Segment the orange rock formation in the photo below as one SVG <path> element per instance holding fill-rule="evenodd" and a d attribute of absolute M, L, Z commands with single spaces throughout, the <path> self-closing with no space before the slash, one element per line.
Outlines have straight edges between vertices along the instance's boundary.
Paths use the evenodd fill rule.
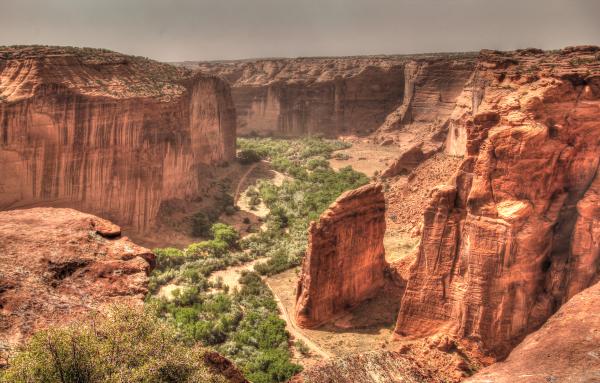
<path fill-rule="evenodd" d="M 466 157 L 452 184 L 435 189 L 425 214 L 421 243 L 416 261 L 412 267 L 397 322 L 396 331 L 399 335 L 424 336 L 439 332 L 446 332 L 482 342 L 486 349 L 502 357 L 529 333 L 538 328 L 571 297 L 597 280 L 600 274 L 600 248 L 596 242 L 600 217 L 598 206 L 600 147 L 600 59 L 597 47 L 579 47 L 552 54 L 530 49 L 513 53 L 482 51 L 475 76 L 458 102 L 450 123 L 454 137 L 465 137 Z"/>
<path fill-rule="evenodd" d="M 71 209 L 35 208 L 31 209 L 0 212 L 0 350 L 19 344 L 35 331 L 51 324 L 62 324 L 90 311 L 112 303 L 141 304 L 147 291 L 148 274 L 154 262 L 154 256 L 148 249 L 137 246 L 126 238 L 120 238 L 120 227 L 92 215 L 82 213 Z"/>
<path fill-rule="evenodd" d="M 173 199 L 192 199 L 200 195 L 204 187 L 201 172 L 204 167 L 232 159 L 235 154 L 235 113 L 228 85 L 219 79 L 146 59 L 93 49 L 27 47 L 0 49 L 0 188 L 0 210 L 44 205 L 73 207 L 96 214 L 142 231 L 152 225 L 162 202 Z"/>
<path fill-rule="evenodd" d="M 536 383 L 559 382 L 595 382 L 600 381 L 600 357 L 598 347 L 600 343 L 600 315 L 598 311 L 600 304 L 600 282 L 577 294 L 573 297 L 537 331 L 529 335 L 513 350 L 505 361 L 493 365 L 483 370 L 467 381 L 471 383 Z"/>
<path fill-rule="evenodd" d="M 301 327 L 315 327 L 338 316 L 348 309 L 375 295 L 384 286 L 385 255 L 383 245 L 383 237 L 385 230 L 385 202 L 381 184 L 369 184 L 341 195 L 321 216 L 318 222 L 313 222 L 309 229 L 309 245 L 297 289 L 296 320 Z"/>

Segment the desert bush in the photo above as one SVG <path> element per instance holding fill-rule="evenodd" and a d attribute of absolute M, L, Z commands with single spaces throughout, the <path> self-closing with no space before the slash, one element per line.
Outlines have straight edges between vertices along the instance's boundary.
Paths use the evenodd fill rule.
<path fill-rule="evenodd" d="M 0 381 L 4 383 L 25 383 L 36 382 L 55 383 L 138 382 L 142 383 L 175 382 L 225 382 L 210 372 L 203 362 L 204 349 L 197 346 L 190 346 L 179 340 L 176 330 L 162 321 L 158 320 L 150 311 L 116 306 L 105 316 L 98 316 L 83 322 L 77 322 L 69 326 L 52 328 L 36 333 L 25 346 L 10 358 L 8 367 L 0 376 Z"/>
<path fill-rule="evenodd" d="M 245 165 L 254 163 L 259 162 L 262 158 L 260 154 L 255 150 L 251 149 L 246 149 L 239 151 L 237 155 L 237 158 L 240 163 Z"/>

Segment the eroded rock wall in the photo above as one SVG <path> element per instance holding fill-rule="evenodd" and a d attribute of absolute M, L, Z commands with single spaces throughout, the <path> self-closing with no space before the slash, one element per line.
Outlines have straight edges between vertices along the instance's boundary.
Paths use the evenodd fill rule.
<path fill-rule="evenodd" d="M 386 265 L 383 238 L 385 230 L 385 202 L 381 184 L 370 184 L 342 194 L 321 216 L 317 222 L 312 222 L 309 231 L 309 244 L 297 288 L 296 313 L 296 322 L 303 327 L 315 327 L 333 319 L 348 309 L 377 294 L 385 284 L 384 274 Z"/>
<path fill-rule="evenodd" d="M 341 135 L 372 133 L 381 127 L 384 131 L 397 130 L 408 124 L 444 125 L 443 120 L 448 117 L 454 106 L 454 102 L 474 68 L 474 54 L 458 55 L 383 56 L 363 57 L 272 59 L 218 62 L 184 63 L 184 65 L 225 78 L 231 85 L 241 135 L 286 136 L 298 136 L 316 134 L 334 137 Z"/>
<path fill-rule="evenodd" d="M 596 284 L 575 295 L 537 331 L 527 336 L 510 354 L 507 359 L 484 369 L 466 381 L 473 383 L 545 383 L 550 381 L 561 382 L 593 382 L 600 381 L 600 362 L 598 354 L 598 346 L 600 342 L 600 283 Z"/>
<path fill-rule="evenodd" d="M 597 208 L 598 167 L 600 156 L 600 64 L 597 47 L 584 47 L 551 53 L 529 50 L 510 53 L 482 51 L 477 70 L 477 84 L 464 91 L 463 100 L 472 100 L 458 105 L 453 118 L 465 137 L 465 160 L 451 185 L 436 189 L 424 216 L 424 225 L 417 259 L 411 270 L 396 326 L 396 333 L 403 336 L 426 336 L 438 332 L 449 332 L 462 337 L 482 342 L 486 349 L 500 357 L 504 356 L 526 335 L 540 326 L 570 298 L 596 281 L 600 274 L 600 253 L 594 240 L 600 212 Z"/>
<path fill-rule="evenodd" d="M 120 224 L 142 231 L 152 226 L 162 202 L 171 199 L 190 199 L 199 196 L 203 188 L 201 172 L 203 168 L 231 160 L 235 155 L 235 113 L 228 85 L 218 78 L 193 73 L 188 70 L 107 51 L 32 47 L 0 50 L 0 189 L 0 210 L 43 205 L 73 207 L 109 218 Z"/>

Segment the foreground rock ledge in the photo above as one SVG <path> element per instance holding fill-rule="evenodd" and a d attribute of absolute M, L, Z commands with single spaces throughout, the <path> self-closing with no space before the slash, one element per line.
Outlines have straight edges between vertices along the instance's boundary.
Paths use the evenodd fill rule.
<path fill-rule="evenodd" d="M 120 235 L 120 228 L 106 220 L 71 209 L 43 208 L 0 212 L 0 350 L 18 345 L 35 331 L 54 324 L 62 324 L 75 319 L 94 309 L 113 303 L 141 304 L 147 291 L 148 274 L 154 263 L 154 256 L 150 250 L 136 245 Z"/>
<path fill-rule="evenodd" d="M 342 194 L 321 216 L 318 222 L 312 222 L 309 231 L 309 246 L 298 285 L 296 307 L 296 319 L 299 326 L 306 327 L 315 327 L 333 319 L 348 309 L 375 295 L 382 289 L 384 284 L 385 252 L 383 245 L 383 238 L 385 231 L 385 201 L 381 184 L 370 184 Z"/>

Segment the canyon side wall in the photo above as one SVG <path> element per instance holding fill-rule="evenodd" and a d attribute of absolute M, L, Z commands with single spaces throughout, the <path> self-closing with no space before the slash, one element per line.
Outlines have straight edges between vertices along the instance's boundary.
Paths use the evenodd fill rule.
<path fill-rule="evenodd" d="M 345 192 L 321 215 L 318 222 L 312 222 L 309 231 L 309 246 L 298 283 L 295 318 L 300 327 L 315 327 L 333 319 L 348 309 L 377 294 L 382 288 L 385 282 L 384 273 L 386 266 L 383 239 L 385 231 L 385 201 L 381 184 L 369 184 L 357 189 Z"/>
<path fill-rule="evenodd" d="M 544 52 L 533 49 L 511 52 L 482 51 L 476 69 L 451 115 L 449 126 L 454 141 L 445 147 L 466 156 L 451 185 L 436 187 L 424 215 L 424 225 L 416 261 L 412 266 L 402 301 L 395 331 L 400 336 L 420 337 L 445 332 L 479 342 L 498 357 L 503 357 L 528 334 L 538 328 L 569 299 L 598 280 L 600 276 L 600 248 L 597 241 L 600 224 L 599 194 L 600 132 L 600 53 L 598 47 L 574 47 L 555 52 Z"/>
<path fill-rule="evenodd" d="M 507 359 L 484 369 L 466 381 L 472 383 L 545 383 L 550 381 L 563 382 L 593 382 L 600 381 L 600 362 L 598 358 L 598 344 L 600 344 L 600 314 L 597 309 L 600 305 L 600 282 L 575 295 L 537 331 L 527 336 L 510 354 Z"/>
<path fill-rule="evenodd" d="M 0 183 L 0 206 L 2 210 L 43 205 L 73 207 L 108 218 L 123 226 L 142 232 L 152 226 L 162 202 L 172 199 L 194 199 L 203 191 L 202 172 L 204 168 L 228 161 L 235 157 L 236 119 L 229 86 L 220 79 L 142 58 L 128 56 L 104 50 L 51 47 L 11 47 L 0 49 Z"/>
<path fill-rule="evenodd" d="M 378 56 L 327 58 L 268 59 L 213 62 L 193 62 L 179 63 L 184 66 L 222 77 L 231 84 L 233 98 L 237 112 L 239 135 L 285 136 L 322 135 L 330 137 L 352 134 L 367 135 L 381 128 L 386 131 L 396 130 L 411 124 L 443 125 L 453 108 L 455 99 L 459 95 L 474 69 L 475 54 L 459 54 L 453 55 L 434 54 L 410 56 Z"/>

